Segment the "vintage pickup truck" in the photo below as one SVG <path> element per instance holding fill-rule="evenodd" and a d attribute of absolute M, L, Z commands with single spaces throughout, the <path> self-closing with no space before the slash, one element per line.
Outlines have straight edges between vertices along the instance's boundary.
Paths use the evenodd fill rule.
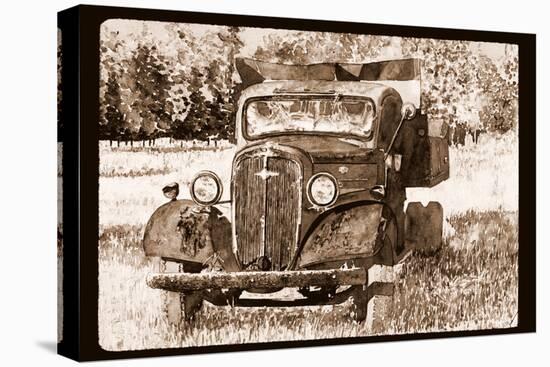
<path fill-rule="evenodd" d="M 235 120 L 237 152 L 233 160 L 230 187 L 223 187 L 220 178 L 212 171 L 199 171 L 189 186 L 191 200 L 177 200 L 180 185 L 173 183 L 162 190 L 170 200 L 153 213 L 146 227 L 143 242 L 146 255 L 160 259 L 160 270 L 147 276 L 147 285 L 163 290 L 169 321 L 178 324 L 191 320 L 204 301 L 217 305 L 250 306 L 297 306 L 339 304 L 351 299 L 350 316 L 359 322 L 367 320 L 372 331 L 383 330 L 392 305 L 393 267 L 416 247 L 438 248 L 441 244 L 443 212 L 439 203 L 412 203 L 404 210 L 407 187 L 431 187 L 449 178 L 449 157 L 446 137 L 447 125 L 441 121 L 428 121 L 420 106 L 420 59 L 393 60 L 361 64 L 328 63 L 307 65 L 272 64 L 250 59 L 236 59 L 236 66 L 242 80 L 238 93 Z M 230 190 L 231 216 L 227 219 L 215 205 L 221 204 L 222 190 Z"/>

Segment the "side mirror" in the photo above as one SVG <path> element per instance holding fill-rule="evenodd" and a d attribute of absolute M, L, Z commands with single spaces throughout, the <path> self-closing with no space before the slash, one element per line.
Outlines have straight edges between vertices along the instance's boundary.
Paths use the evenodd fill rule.
<path fill-rule="evenodd" d="M 164 196 L 173 201 L 175 201 L 176 200 L 179 193 L 179 187 L 178 183 L 174 182 L 167 185 L 162 189 Z"/>
<path fill-rule="evenodd" d="M 404 120 L 411 120 L 415 117 L 416 113 L 416 107 L 411 103 L 408 102 L 403 104 L 401 111 L 402 116 Z"/>

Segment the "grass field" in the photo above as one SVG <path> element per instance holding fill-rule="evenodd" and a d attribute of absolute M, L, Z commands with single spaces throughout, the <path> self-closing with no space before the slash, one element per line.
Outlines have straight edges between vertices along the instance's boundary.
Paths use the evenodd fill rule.
<path fill-rule="evenodd" d="M 349 305 L 283 309 L 215 307 L 207 304 L 199 313 L 194 324 L 182 330 L 176 330 L 168 324 L 162 310 L 161 291 L 148 288 L 144 281 L 146 274 L 153 269 L 153 262 L 144 256 L 141 244 L 144 224 L 155 208 L 166 201 L 159 189 L 168 182 L 177 181 L 183 189 L 199 169 L 210 169 L 218 173 L 227 188 L 234 148 L 225 144 L 221 149 L 193 148 L 177 149 L 169 146 L 136 148 L 125 147 L 113 148 L 102 141 L 100 148 L 100 162 L 99 323 L 100 343 L 106 350 L 121 350 L 327 338 L 369 335 L 364 325 L 356 323 L 349 318 Z M 485 136 L 479 145 L 471 145 L 451 151 L 451 179 L 431 190 L 417 189 L 408 191 L 409 201 L 440 200 L 446 212 L 444 248 L 432 254 L 415 253 L 399 266 L 393 312 L 386 333 L 406 333 L 511 327 L 517 324 L 517 294 L 518 286 L 517 257 L 517 137 L 511 134 L 497 138 Z M 185 189 L 179 197 L 189 197 Z M 223 196 L 228 198 L 228 189 Z"/>

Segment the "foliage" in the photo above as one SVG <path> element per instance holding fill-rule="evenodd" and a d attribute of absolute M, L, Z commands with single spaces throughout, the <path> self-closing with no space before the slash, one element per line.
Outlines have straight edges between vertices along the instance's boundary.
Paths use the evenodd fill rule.
<path fill-rule="evenodd" d="M 99 128 L 99 135 L 110 140 L 118 140 L 124 133 L 124 116 L 121 109 L 122 100 L 120 90 L 120 86 L 118 83 L 116 72 L 112 70 L 109 74 L 106 84 L 106 90 L 104 96 L 104 112 L 101 117 Z"/>
<path fill-rule="evenodd" d="M 138 133 L 144 137 L 153 137 L 159 133 L 167 130 L 170 127 L 173 105 L 169 97 L 168 90 L 170 86 L 169 77 L 166 70 L 166 64 L 164 56 L 157 53 L 156 46 L 148 47 L 150 46 L 140 44 L 134 54 L 132 59 L 135 75 L 134 79 L 137 97 L 131 107 L 134 110 L 140 111 L 141 122 L 139 125 Z"/>
<path fill-rule="evenodd" d="M 170 36 L 168 41 L 160 42 L 154 39 L 144 23 L 140 37 L 120 37 L 119 32 L 103 30 L 101 39 L 100 138 L 112 140 L 133 140 L 152 139 L 167 136 L 179 139 L 196 139 L 204 141 L 233 138 L 233 88 L 235 76 L 233 61 L 237 52 L 243 44 L 239 37 L 239 27 L 219 27 L 198 37 L 185 25 L 168 23 L 164 30 Z"/>
<path fill-rule="evenodd" d="M 62 110 L 61 106 L 62 102 L 62 41 L 61 31 L 62 30 L 58 29 L 57 36 L 57 114 L 58 136 L 58 141 L 62 141 L 63 119 L 61 116 Z"/>
<path fill-rule="evenodd" d="M 427 39 L 403 38 L 401 42 L 402 51 L 405 57 L 416 57 L 423 60 L 422 81 L 422 106 L 431 118 L 442 118 L 452 125 L 466 118 L 470 124 L 477 125 L 478 121 L 475 110 L 476 106 L 470 98 L 476 94 L 476 58 L 470 49 L 468 42 Z"/>
<path fill-rule="evenodd" d="M 511 45 L 507 45 L 501 70 L 493 60 L 477 50 L 471 42 L 465 41 L 407 38 L 401 38 L 401 45 L 402 52 L 404 57 L 416 57 L 422 59 L 423 63 L 422 78 L 422 103 L 423 107 L 430 117 L 443 119 L 451 125 L 458 123 L 464 123 L 471 128 L 484 128 L 501 132 L 505 132 L 517 126 L 517 72 L 518 64 L 517 53 L 510 49 Z"/>
<path fill-rule="evenodd" d="M 242 53 L 245 44 L 242 39 L 243 29 L 238 27 L 204 26 L 200 32 L 193 25 L 173 23 L 135 22 L 136 32 L 122 35 L 116 27 L 102 26 L 101 40 L 100 91 L 101 112 L 100 123 L 100 135 L 102 139 L 129 140 L 169 137 L 207 141 L 222 139 L 233 139 L 236 86 L 239 80 L 234 64 L 235 56 L 250 56 L 264 61 L 299 64 L 327 62 L 361 63 L 377 60 L 413 57 L 422 59 L 422 108 L 432 118 L 440 118 L 451 124 L 463 123 L 471 127 L 503 132 L 517 128 L 518 67 L 517 46 L 505 45 L 505 55 L 497 59 L 489 57 L 480 51 L 482 44 L 468 41 L 425 39 L 338 33 L 272 30 L 265 33 L 254 49 Z"/>
<path fill-rule="evenodd" d="M 303 64 L 327 62 L 360 62 L 378 57 L 383 49 L 391 46 L 391 37 L 385 36 L 375 36 L 340 33 L 318 32 L 291 31 L 283 35 L 275 33 L 265 36 L 263 41 L 264 45 L 259 47 L 255 52 L 254 57 L 261 60 L 272 62 Z"/>
<path fill-rule="evenodd" d="M 481 83 L 481 87 L 485 96 L 485 102 L 480 112 L 480 116 L 485 126 L 494 131 L 503 132 L 516 128 L 518 125 L 518 60 L 517 55 L 511 55 L 506 58 L 502 65 L 502 70 L 498 70 L 497 66 L 487 57 L 480 57 L 478 77 Z"/>

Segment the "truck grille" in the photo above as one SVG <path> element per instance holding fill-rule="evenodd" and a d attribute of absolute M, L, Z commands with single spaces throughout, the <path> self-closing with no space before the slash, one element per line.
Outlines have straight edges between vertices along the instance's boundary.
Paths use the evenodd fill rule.
<path fill-rule="evenodd" d="M 271 270 L 281 270 L 286 268 L 290 261 L 298 240 L 298 230 L 301 205 L 301 167 L 296 161 L 280 157 L 268 156 L 249 156 L 240 160 L 235 168 L 234 185 L 234 216 L 237 254 L 242 264 L 246 267 L 255 263 L 262 256 L 269 258 Z"/>

